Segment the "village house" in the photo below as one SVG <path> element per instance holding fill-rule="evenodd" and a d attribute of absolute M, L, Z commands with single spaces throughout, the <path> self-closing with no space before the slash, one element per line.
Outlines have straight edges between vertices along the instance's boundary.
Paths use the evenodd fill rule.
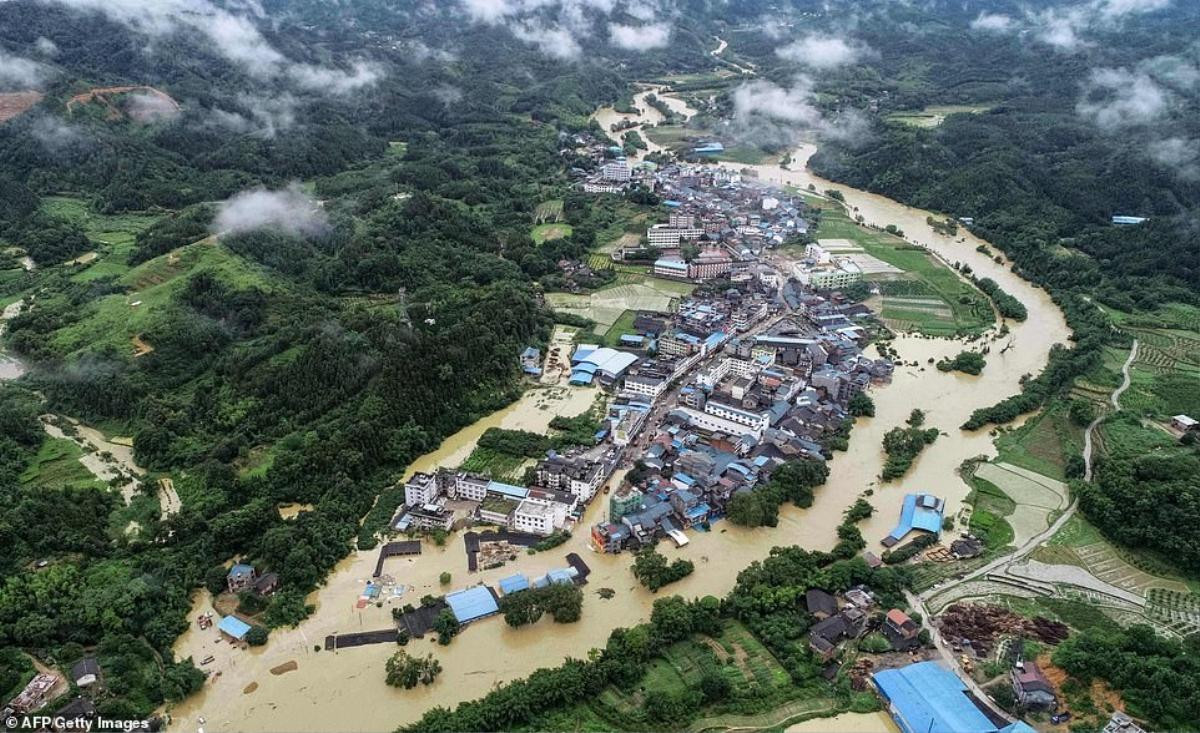
<path fill-rule="evenodd" d="M 920 628 L 903 610 L 893 608 L 887 612 L 881 630 L 885 637 L 890 641 L 894 650 L 903 651 L 917 647 L 919 643 L 918 637 Z"/>
<path fill-rule="evenodd" d="M 229 592 L 236 593 L 247 590 L 252 590 L 254 584 L 257 579 L 257 575 L 253 566 L 246 564 L 239 563 L 232 566 L 227 574 L 227 587 Z"/>
<path fill-rule="evenodd" d="M 1019 703 L 1025 707 L 1046 708 L 1053 708 L 1057 701 L 1053 688 L 1036 663 L 1030 661 L 1016 664 L 1009 673 L 1014 693 Z"/>

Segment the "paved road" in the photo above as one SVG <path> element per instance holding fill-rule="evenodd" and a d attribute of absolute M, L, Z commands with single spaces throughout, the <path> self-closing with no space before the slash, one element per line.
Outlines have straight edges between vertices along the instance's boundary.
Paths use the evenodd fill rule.
<path fill-rule="evenodd" d="M 1078 506 L 1078 499 L 1074 499 L 1061 516 L 1044 531 L 1031 538 L 1012 553 L 995 559 L 981 567 L 943 585 L 928 589 L 919 595 L 905 592 L 910 604 L 927 619 L 931 617 L 925 602 L 955 587 L 1006 567 L 1023 559 L 1051 537 L 1073 516 Z M 941 656 L 968 686 L 982 701 L 1007 720 L 1013 719 L 993 702 L 971 678 L 961 670 L 957 659 L 941 637 L 937 628 L 930 624 L 931 635 Z M 1110 394 L 1110 402 L 1115 409 L 1120 410 L 1120 398 L 1131 382 L 1130 368 L 1137 355 L 1139 343 L 1135 338 L 1129 355 L 1122 368 L 1123 382 Z M 1091 481 L 1092 471 L 1092 436 L 1103 417 L 1097 417 L 1089 426 L 1085 433 L 1084 457 L 1085 461 L 1085 480 Z"/>

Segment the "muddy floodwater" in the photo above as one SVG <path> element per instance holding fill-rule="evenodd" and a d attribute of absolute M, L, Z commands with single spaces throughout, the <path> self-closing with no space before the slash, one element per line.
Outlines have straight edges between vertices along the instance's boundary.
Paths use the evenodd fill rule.
<path fill-rule="evenodd" d="M 209 608 L 207 596 L 197 594 L 187 631 L 174 647 L 180 657 L 215 658 L 205 669 L 220 673 L 203 691 L 172 710 L 174 730 L 237 731 L 389 731 L 420 716 L 434 706 L 450 706 L 485 694 L 496 686 L 602 645 L 612 629 L 645 621 L 656 596 L 638 586 L 629 569 L 632 555 L 597 555 L 587 547 L 587 527 L 606 516 L 606 497 L 601 493 L 568 543 L 548 552 L 522 556 L 504 567 L 468 575 L 463 537 L 457 533 L 441 548 L 427 542 L 420 557 L 390 559 L 384 570 L 409 589 L 400 598 L 387 598 L 381 607 L 356 608 L 355 602 L 374 569 L 376 552 L 355 552 L 339 564 L 323 587 L 309 597 L 317 612 L 297 629 L 274 630 L 266 648 L 242 651 L 216 642 L 216 631 L 198 631 L 194 619 Z M 687 596 L 726 595 L 743 567 L 765 556 L 772 546 L 794 544 L 815 549 L 831 549 L 843 510 L 868 488 L 877 512 L 860 526 L 872 552 L 895 524 L 904 492 L 930 492 L 946 498 L 948 516 L 958 511 L 969 489 L 955 471 L 964 458 L 995 453 L 988 432 L 965 433 L 958 428 L 972 412 L 1019 391 L 1020 376 L 1042 370 L 1052 344 L 1064 342 L 1069 332 L 1061 314 L 1044 293 L 974 249 L 982 241 L 963 232 L 956 238 L 937 235 L 925 221 L 927 212 L 815 178 L 802 169 L 812 149 L 798 150 L 790 171 L 778 166 L 756 167 L 759 177 L 779 183 L 839 189 L 869 224 L 900 226 L 909 238 L 949 261 L 967 262 L 981 276 L 991 277 L 1026 306 L 1030 317 L 1023 323 L 1009 322 L 1010 334 L 993 344 L 984 373 L 978 377 L 938 371 L 927 361 L 953 355 L 965 347 L 962 342 L 900 335 L 894 344 L 902 359 L 891 385 L 873 388 L 877 416 L 857 422 L 847 451 L 834 456 L 829 483 L 819 489 L 811 509 L 782 508 L 779 527 L 746 530 L 718 521 L 710 532 L 690 531 L 691 544 L 681 549 L 660 545 L 667 557 L 684 556 L 696 562 L 696 572 L 663 592 Z M 591 567 L 581 622 L 559 625 L 547 618 L 517 631 L 495 617 L 471 624 L 446 648 L 429 638 L 408 644 L 409 653 L 435 653 L 445 671 L 434 685 L 406 691 L 386 686 L 383 665 L 397 647 L 386 644 L 330 652 L 322 651 L 326 634 L 386 628 L 391 624 L 391 608 L 420 598 L 521 572 L 531 576 L 565 565 L 564 555 L 577 551 Z M 488 426 L 543 430 L 553 414 L 575 415 L 593 403 L 594 390 L 557 388 L 529 391 L 520 401 L 449 437 L 438 450 L 415 461 L 411 471 L 459 465 Z M 946 433 L 922 453 L 905 479 L 881 486 L 876 479 L 883 465 L 882 435 L 903 422 L 914 407 L 927 411 L 927 423 Z M 788 730 L 893 731 L 884 715 L 846 716 Z M 295 661 L 296 669 L 284 675 L 271 675 L 270 669 Z M 453 574 L 450 586 L 441 586 L 437 578 L 443 570 Z M 603 601 L 596 591 L 613 588 L 616 597 Z M 658 113 L 639 102 L 650 119 Z M 597 118 L 610 125 L 602 110 Z"/>
<path fill-rule="evenodd" d="M 637 161 L 649 153 L 662 152 L 664 148 L 652 141 L 645 129 L 664 122 L 664 116 L 646 101 L 646 97 L 653 94 L 675 113 L 687 119 L 695 115 L 697 111 L 680 98 L 664 93 L 665 86 L 657 85 L 643 85 L 641 91 L 634 95 L 633 106 L 639 110 L 639 114 L 620 113 L 613 107 L 601 107 L 593 116 L 610 138 L 619 146 L 622 142 L 622 137 L 627 130 L 613 132 L 612 126 L 627 120 L 637 123 L 636 127 L 627 128 L 637 131 L 647 145 L 647 149 L 638 151 L 627 157 L 632 161 Z"/>
<path fill-rule="evenodd" d="M 882 712 L 874 713 L 844 713 L 833 717 L 812 719 L 787 727 L 785 733 L 899 733 L 899 728 L 887 713 Z"/>
<path fill-rule="evenodd" d="M 0 312 L 0 381 L 15 380 L 27 372 L 24 364 L 5 350 L 2 341 L 7 321 L 17 316 L 20 312 L 24 301 L 17 301 L 4 307 Z"/>

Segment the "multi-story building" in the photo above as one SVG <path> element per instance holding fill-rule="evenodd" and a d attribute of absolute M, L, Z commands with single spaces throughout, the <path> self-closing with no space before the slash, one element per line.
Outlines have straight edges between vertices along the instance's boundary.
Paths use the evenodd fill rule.
<path fill-rule="evenodd" d="M 411 507 L 433 503 L 440 494 L 439 486 L 435 476 L 427 473 L 417 472 L 405 484 L 405 504 Z"/>
<path fill-rule="evenodd" d="M 705 403 L 704 412 L 749 428 L 759 435 L 770 426 L 770 413 L 765 411 L 761 412 L 752 411 L 715 399 L 710 399 Z"/>
<path fill-rule="evenodd" d="M 553 508 L 549 503 L 526 499 L 520 503 L 511 515 L 511 528 L 516 531 L 546 536 L 552 533 L 555 529 L 555 513 Z"/>
<path fill-rule="evenodd" d="M 675 248 L 679 246 L 681 241 L 680 230 L 664 225 L 657 225 L 650 227 L 647 231 L 647 238 L 650 246 L 656 248 Z"/>
<path fill-rule="evenodd" d="M 687 277 L 700 280 L 715 278 L 727 273 L 732 269 L 732 258 L 718 248 L 705 248 L 694 260 L 688 264 Z"/>
<path fill-rule="evenodd" d="M 658 353 L 667 356 L 688 356 L 699 351 L 701 347 L 701 341 L 697 337 L 684 332 L 672 331 L 662 333 L 659 337 L 657 343 Z"/>
<path fill-rule="evenodd" d="M 609 162 L 603 165 L 601 169 L 602 178 L 607 181 L 626 182 L 631 181 L 632 173 L 631 169 L 626 161 L 622 159 Z"/>
<path fill-rule="evenodd" d="M 568 492 L 584 502 L 590 501 L 598 489 L 604 478 L 602 464 L 577 458 L 568 458 L 564 456 L 554 455 L 539 462 L 536 469 L 538 485 L 551 489 Z"/>
<path fill-rule="evenodd" d="M 690 265 L 677 257 L 661 257 L 654 262 L 653 271 L 655 275 L 661 277 L 686 280 L 689 277 Z"/>
<path fill-rule="evenodd" d="M 668 222 L 669 227 L 677 229 L 692 229 L 696 228 L 693 214 L 683 213 L 671 213 Z"/>
<path fill-rule="evenodd" d="M 478 501 L 483 501 L 486 496 L 491 480 L 485 476 L 464 472 L 460 472 L 455 475 L 454 486 L 455 498 L 463 500 Z"/>

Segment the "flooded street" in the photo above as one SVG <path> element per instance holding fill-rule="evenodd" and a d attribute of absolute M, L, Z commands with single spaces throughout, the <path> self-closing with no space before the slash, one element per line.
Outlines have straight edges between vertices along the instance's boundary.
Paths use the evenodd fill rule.
<path fill-rule="evenodd" d="M 602 645 L 612 629 L 647 620 L 655 595 L 638 586 L 629 569 L 633 555 L 597 555 L 588 549 L 587 527 L 607 515 L 607 498 L 601 493 L 568 543 L 543 554 L 525 555 L 503 567 L 467 575 L 463 535 L 455 533 L 442 549 L 426 541 L 422 556 L 390 559 L 384 570 L 410 589 L 400 598 L 358 610 L 354 603 L 374 568 L 376 552 L 355 552 L 338 565 L 325 586 L 310 596 L 318 611 L 297 629 L 275 630 L 267 647 L 250 651 L 213 643 L 217 632 L 195 630 L 195 616 L 209 608 L 207 597 L 197 593 L 188 631 L 175 644 L 178 657 L 217 657 L 207 668 L 222 673 L 200 693 L 172 710 L 174 730 L 196 731 L 203 716 L 205 731 L 389 731 L 420 716 L 434 706 L 450 706 L 485 694 L 494 687 Z M 963 342 L 901 335 L 893 343 L 903 361 L 890 385 L 872 389 L 877 417 L 858 420 L 847 452 L 835 455 L 829 483 L 817 490 L 813 508 L 783 507 L 779 527 L 745 530 L 721 520 L 709 532 L 691 531 L 687 548 L 659 545 L 666 557 L 684 556 L 696 562 L 695 573 L 660 593 L 693 596 L 727 594 L 744 566 L 765 556 L 772 546 L 794 544 L 813 549 L 831 549 L 843 511 L 867 488 L 878 511 L 860 526 L 872 552 L 881 552 L 879 541 L 896 522 L 904 492 L 931 492 L 947 499 L 947 516 L 956 513 L 969 490 L 955 471 L 964 458 L 995 453 L 986 431 L 966 434 L 957 428 L 972 412 L 1019 391 L 1020 377 L 1043 369 L 1051 344 L 1065 342 L 1068 330 L 1060 312 L 1044 293 L 974 249 L 981 241 L 963 232 L 963 242 L 936 234 L 925 220 L 928 212 L 818 179 L 804 171 L 761 165 L 758 176 L 777 183 L 839 189 L 869 224 L 900 226 L 909 238 L 949 261 L 967 262 L 980 276 L 991 277 L 1028 308 L 1026 323 L 1009 322 L 1010 334 L 995 344 L 981 377 L 939 372 L 927 360 L 953 355 L 964 348 Z M 431 637 L 408 644 L 409 653 L 435 653 L 446 672 L 433 686 L 405 691 L 385 685 L 384 663 L 398 648 L 387 643 L 332 652 L 322 651 L 326 634 L 390 627 L 391 608 L 420 598 L 521 572 L 531 576 L 565 565 L 564 555 L 577 551 L 592 568 L 580 622 L 560 625 L 547 618 L 517 631 L 495 617 L 472 624 L 446 648 Z M 554 414 L 577 415 L 593 403 L 594 389 L 555 388 L 530 390 L 521 400 L 448 438 L 439 449 L 415 461 L 408 472 L 458 465 L 469 454 L 477 438 L 490 426 L 543 430 Z M 876 479 L 883 465 L 882 435 L 903 422 L 914 407 L 927 411 L 927 423 L 946 433 L 922 454 L 904 480 L 881 486 Z M 890 731 L 885 714 L 851 715 L 793 726 L 790 731 Z M 607 131 L 612 122 L 627 117 L 608 109 L 595 114 Z M 651 123 L 659 114 L 644 103 L 644 91 L 635 102 Z M 437 576 L 445 570 L 454 575 L 450 586 L 440 586 Z M 812 150 L 800 150 L 793 165 L 801 169 Z M 601 587 L 616 590 L 615 598 L 603 600 L 596 594 Z M 271 673 L 290 661 L 298 668 L 285 674 Z M 1012 344 L 1003 355 L 999 345 Z"/>

